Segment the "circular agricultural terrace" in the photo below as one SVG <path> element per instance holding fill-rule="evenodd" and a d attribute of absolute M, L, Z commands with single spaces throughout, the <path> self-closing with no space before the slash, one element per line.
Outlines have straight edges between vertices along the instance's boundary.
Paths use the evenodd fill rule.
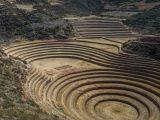
<path fill-rule="evenodd" d="M 30 64 L 28 78 L 24 86 L 25 89 L 30 97 L 43 109 L 50 113 L 62 116 L 62 118 L 70 120 L 160 120 L 160 67 L 159 62 L 154 60 L 126 53 L 121 50 L 122 43 L 136 35 L 130 31 L 117 19 L 89 17 L 91 18 L 83 18 L 79 20 L 71 20 L 80 37 L 79 39 L 66 42 L 60 42 L 55 40 L 28 42 L 10 45 L 10 46 L 4 49 L 5 53 L 15 58 L 19 58 L 24 61 Z"/>

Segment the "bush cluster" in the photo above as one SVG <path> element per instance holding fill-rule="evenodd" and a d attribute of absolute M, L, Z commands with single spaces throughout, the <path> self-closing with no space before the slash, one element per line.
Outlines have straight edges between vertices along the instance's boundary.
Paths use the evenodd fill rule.
<path fill-rule="evenodd" d="M 160 32 L 160 5 L 157 6 L 150 10 L 143 12 L 145 13 L 140 13 L 133 16 L 124 21 L 124 23 L 135 29 L 139 31 L 144 31 L 141 33 L 144 33 L 149 34 L 147 33 L 155 34 L 159 34 Z"/>
<path fill-rule="evenodd" d="M 48 7 L 42 6 L 41 9 L 38 8 L 30 12 L 29 12 L 15 8 L 12 8 L 12 9 L 6 5 L 0 5 L 0 36 L 6 37 L 8 38 L 12 38 L 16 36 L 24 37 L 24 38 L 33 40 L 34 39 L 41 39 L 60 38 L 67 38 L 71 35 L 73 34 L 73 29 L 70 23 L 66 20 L 62 20 L 54 11 Z M 45 25 L 45 23 L 49 23 L 54 24 L 51 28 L 49 24 L 48 25 L 48 26 Z M 36 24 L 39 26 L 34 26 Z M 44 9 L 47 8 L 49 9 Z"/>
<path fill-rule="evenodd" d="M 153 59 L 160 60 L 160 37 L 143 37 L 145 38 L 141 38 L 136 40 L 132 40 L 125 43 L 124 42 L 123 49 L 123 50 L 130 53 L 139 55 L 145 57 L 151 58 Z"/>

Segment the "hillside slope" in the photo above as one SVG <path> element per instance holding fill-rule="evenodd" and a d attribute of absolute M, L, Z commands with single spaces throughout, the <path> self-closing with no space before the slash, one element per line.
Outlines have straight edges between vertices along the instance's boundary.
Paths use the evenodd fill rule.
<path fill-rule="evenodd" d="M 22 88 L 22 84 L 25 82 L 27 73 L 27 70 L 24 64 L 23 65 L 20 61 L 14 60 L 13 60 L 4 55 L 0 52 L 0 95 L 0 120 L 61 120 L 56 116 L 51 116 L 44 112 L 32 101 L 25 97 L 24 92 Z"/>
<path fill-rule="evenodd" d="M 127 11 L 125 10 L 134 11 L 142 11 L 151 9 L 156 6 L 159 5 L 160 5 L 160 0 L 105 0 L 106 5 L 104 7 L 105 10 L 120 10 Z"/>
<path fill-rule="evenodd" d="M 134 29 L 140 32 L 140 33 L 151 34 L 160 34 L 160 5 L 155 7 L 154 8 L 143 13 L 138 14 L 133 16 L 125 21 L 123 22 L 128 25 Z"/>
<path fill-rule="evenodd" d="M 57 10 L 55 11 L 60 11 L 59 15 L 60 14 L 64 14 L 81 15 L 86 15 L 95 14 L 100 11 L 102 4 L 100 0 L 91 0 L 93 1 L 89 0 L 35 0 L 31 1 L 25 0 L 17 0 L 17 2 L 15 3 L 22 4 L 33 4 L 35 6 L 40 3 L 44 3 L 51 4 L 53 9 Z"/>
<path fill-rule="evenodd" d="M 138 39 L 134 40 L 131 40 L 123 44 L 123 49 L 122 47 L 123 51 L 124 51 L 131 54 L 136 54 L 140 56 L 146 57 L 147 58 L 151 58 L 156 60 L 160 60 L 160 37 L 146 37 Z"/>
<path fill-rule="evenodd" d="M 0 2 L 0 18 L 1 16 L 0 23 L 0 36 L 2 36 L 11 39 L 9 38 L 19 37 L 31 40 L 37 39 L 41 39 L 64 38 L 68 38 L 72 33 L 72 28 L 71 24 L 67 21 L 63 19 L 57 14 L 53 11 L 49 4 L 42 4 L 39 6 L 35 7 L 33 11 L 28 11 L 17 8 L 14 4 L 10 4 Z M 47 8 L 49 9 L 44 9 Z"/>

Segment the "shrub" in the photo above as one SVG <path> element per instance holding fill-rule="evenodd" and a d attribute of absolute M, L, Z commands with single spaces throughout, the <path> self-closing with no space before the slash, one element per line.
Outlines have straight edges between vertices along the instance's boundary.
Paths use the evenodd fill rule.
<path fill-rule="evenodd" d="M 160 33 L 160 18 L 159 20 L 160 16 L 160 5 L 159 5 L 155 7 L 154 8 L 143 13 L 140 13 L 135 15 L 124 21 L 124 23 L 135 29 L 139 31 L 145 31 L 143 32 L 147 34 L 149 33 L 153 34 L 157 33 L 156 34 Z"/>
<path fill-rule="evenodd" d="M 160 60 L 160 37 L 146 37 L 144 38 L 139 39 L 135 40 L 132 40 L 125 43 L 124 42 L 123 49 L 123 50 L 130 53 L 137 54 L 141 56 L 148 57 L 153 59 Z"/>

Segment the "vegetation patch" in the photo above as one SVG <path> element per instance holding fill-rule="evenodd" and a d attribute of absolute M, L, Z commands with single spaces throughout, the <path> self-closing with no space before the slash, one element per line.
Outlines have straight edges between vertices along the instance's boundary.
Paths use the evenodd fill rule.
<path fill-rule="evenodd" d="M 107 17 L 120 18 L 128 18 L 134 15 L 139 13 L 140 12 L 136 12 L 122 11 L 107 11 L 109 12 L 104 12 L 100 15 Z"/>
<path fill-rule="evenodd" d="M 135 54 L 145 57 L 151 58 L 153 59 L 160 60 L 160 37 L 143 37 L 145 38 L 141 38 L 136 40 L 132 40 L 127 42 L 123 44 L 123 49 L 122 47 L 123 51 L 124 51 L 128 53 Z"/>
<path fill-rule="evenodd" d="M 20 37 L 25 38 L 30 40 L 39 39 L 43 40 L 44 39 L 48 39 L 57 38 L 62 39 L 60 38 L 66 39 L 72 35 L 74 34 L 73 31 L 72 25 L 66 20 L 61 19 L 61 17 L 56 14 L 55 13 L 50 7 L 50 5 L 46 4 L 41 4 L 41 6 L 37 7 L 35 7 L 33 11 L 27 11 L 19 9 L 15 6 L 13 4 L 9 3 L 9 5 L 4 4 L 0 5 L 0 36 L 6 38 L 11 39 L 9 38 Z M 49 8 L 50 9 L 45 9 L 45 8 Z"/>
<path fill-rule="evenodd" d="M 151 3 L 156 2 L 160 2 L 160 0 L 146 0 L 146 3 Z"/>
<path fill-rule="evenodd" d="M 143 0 L 105 0 L 106 2 L 111 4 L 118 5 L 124 3 L 130 3 L 139 2 Z"/>
<path fill-rule="evenodd" d="M 154 8 L 143 13 L 140 13 L 133 16 L 124 21 L 124 23 L 136 30 L 140 32 L 140 33 L 147 34 L 155 34 L 159 35 L 160 33 L 160 5 L 159 5 L 155 7 Z"/>
<path fill-rule="evenodd" d="M 58 116 L 51 116 L 41 110 L 35 103 L 30 100 L 26 99 L 23 93 L 22 84 L 26 79 L 27 70 L 24 64 L 18 61 L 12 59 L 5 56 L 1 53 L 0 56 L 0 98 L 0 119 L 3 120 L 60 120 Z"/>
<path fill-rule="evenodd" d="M 17 3 L 20 4 L 32 4 L 36 7 L 38 7 L 43 4 L 45 4 L 49 6 L 48 8 L 46 6 L 46 9 L 51 9 L 58 13 L 60 15 L 65 15 L 67 14 L 79 16 L 86 15 L 96 14 L 99 13 L 102 7 L 102 2 L 101 4 L 100 0 L 55 0 L 57 1 L 53 0 L 48 0 L 50 1 L 44 0 L 17 0 Z"/>

